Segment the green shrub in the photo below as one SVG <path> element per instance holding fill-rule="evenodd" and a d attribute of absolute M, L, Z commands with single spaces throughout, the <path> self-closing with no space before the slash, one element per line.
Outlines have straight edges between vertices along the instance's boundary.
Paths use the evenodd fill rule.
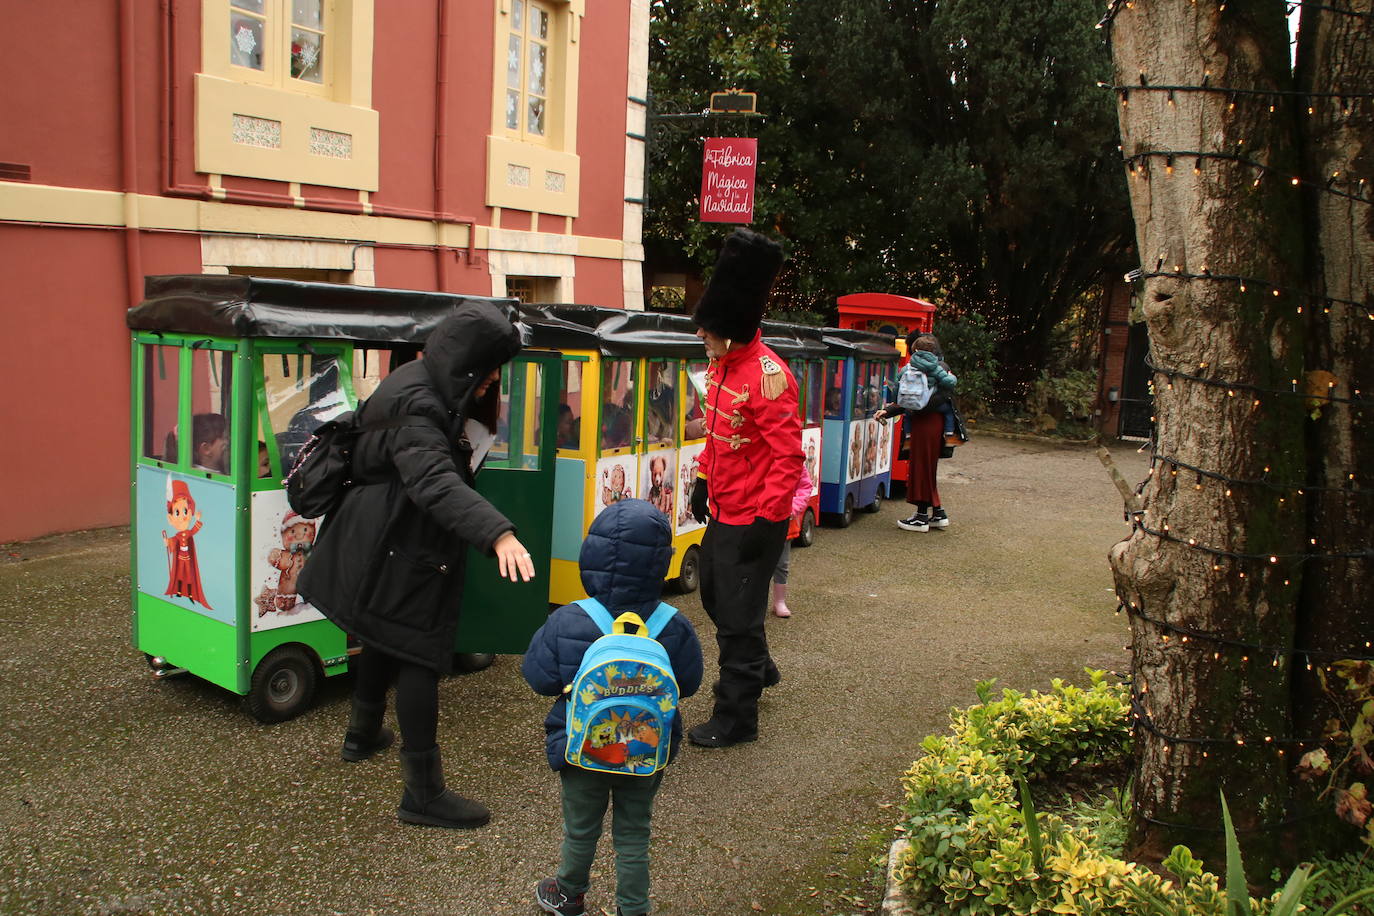
<path fill-rule="evenodd" d="M 998 757 L 1013 779 L 1023 778 L 1034 781 L 1078 767 L 1094 768 L 1123 761 L 1130 749 L 1126 687 L 1106 684 L 1104 672 L 1089 672 L 1090 685 L 1086 690 L 1054 678 L 1046 695 L 1033 690 L 1029 696 L 1005 688 L 1000 699 L 990 700 L 990 684 L 979 684 L 981 704 L 953 713 L 951 727 L 956 741 Z"/>
<path fill-rule="evenodd" d="M 975 416 L 986 412 L 988 403 L 993 393 L 998 365 L 995 358 L 996 340 L 985 319 L 980 314 L 970 313 L 958 321 L 935 320 L 933 329 L 949 364 L 958 379 L 957 394 L 960 408 L 966 415 Z"/>
<path fill-rule="evenodd" d="M 1080 914 L 1084 916 L 1157 916 L 1161 912 L 1206 916 L 1228 916 L 1228 903 L 1216 876 L 1205 872 L 1186 847 L 1179 846 L 1162 862 L 1172 879 L 1112 856 L 1083 818 L 1071 825 L 1058 815 L 1032 811 L 1025 780 L 1050 781 L 1081 769 L 1119 765 L 1127 760 L 1130 733 L 1126 687 L 1107 683 L 1103 672 L 1089 671 L 1090 685 L 1083 689 L 1055 680 L 1049 693 L 1005 691 L 993 700 L 990 681 L 978 685 L 980 704 L 951 713 L 952 735 L 925 738 L 924 753 L 901 778 L 905 793 L 902 828 L 910 843 L 896 874 L 920 912 L 997 916 L 1004 914 Z M 1245 899 L 1253 915 L 1275 913 L 1281 894 L 1260 900 Z"/>
<path fill-rule="evenodd" d="M 1048 371 L 1043 372 L 1033 385 L 1028 401 L 1028 411 L 1034 415 L 1051 415 L 1058 420 L 1091 418 L 1098 396 L 1098 378 L 1095 370 L 1067 370 L 1064 375 L 1052 377 Z"/>
<path fill-rule="evenodd" d="M 1319 912 L 1332 906 L 1348 895 L 1365 888 L 1374 888 L 1374 852 L 1367 849 L 1336 859 L 1321 857 L 1314 858 L 1311 863 L 1315 869 L 1306 901 L 1314 911 Z M 1344 910 L 1351 916 L 1374 916 L 1374 902 L 1366 900 L 1348 905 Z M 1281 875 L 1277 870 L 1271 875 L 1275 882 L 1281 880 Z"/>

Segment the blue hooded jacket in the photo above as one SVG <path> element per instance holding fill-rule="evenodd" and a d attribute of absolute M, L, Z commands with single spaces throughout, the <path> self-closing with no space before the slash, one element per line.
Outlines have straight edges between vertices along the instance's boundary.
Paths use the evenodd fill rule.
<path fill-rule="evenodd" d="M 671 530 L 667 518 L 648 501 L 628 498 L 608 506 L 592 523 L 580 552 L 579 563 L 583 587 L 615 616 L 631 610 L 646 620 L 659 603 L 663 581 L 671 561 Z M 547 757 L 554 771 L 566 767 L 566 701 L 562 690 L 573 681 L 587 649 L 603 633 L 581 607 L 571 603 L 556 609 L 533 637 L 522 664 L 523 677 L 538 694 L 557 697 L 545 721 Z M 696 632 L 688 619 L 678 612 L 658 636 L 671 661 L 681 698 L 697 693 L 703 677 L 703 656 Z M 681 711 L 674 719 L 669 760 L 676 756 L 683 732 Z"/>

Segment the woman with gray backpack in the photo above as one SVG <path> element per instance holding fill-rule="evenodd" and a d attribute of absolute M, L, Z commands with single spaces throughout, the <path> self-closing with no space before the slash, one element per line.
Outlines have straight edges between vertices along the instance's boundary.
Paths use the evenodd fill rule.
<path fill-rule="evenodd" d="M 897 522 L 898 527 L 908 531 L 921 532 L 949 527 L 949 518 L 941 503 L 936 481 L 938 463 L 947 440 L 945 410 L 953 411 L 951 395 L 958 381 L 942 359 L 938 340 L 932 335 L 913 335 L 907 341 L 910 359 L 899 375 L 896 400 L 884 406 L 874 417 L 880 421 L 899 414 L 905 415 L 909 437 L 907 469 L 906 501 L 915 507 L 914 514 Z"/>

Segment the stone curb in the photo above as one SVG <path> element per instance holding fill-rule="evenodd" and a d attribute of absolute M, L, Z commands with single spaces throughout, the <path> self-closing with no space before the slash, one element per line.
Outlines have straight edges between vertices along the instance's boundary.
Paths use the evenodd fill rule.
<path fill-rule="evenodd" d="M 913 916 L 914 912 L 908 900 L 904 889 L 896 877 L 898 866 L 909 845 L 907 838 L 898 838 L 892 844 L 889 851 L 887 867 L 887 881 L 886 890 L 881 909 L 882 916 Z"/>
<path fill-rule="evenodd" d="M 975 427 L 969 431 L 971 436 L 975 434 L 1011 440 L 1024 441 L 1031 441 L 1054 445 L 1071 446 L 1077 446 L 1092 445 L 1098 443 L 1098 437 L 1075 439 L 1047 436 L 1039 434 L 987 429 L 979 429 Z"/>

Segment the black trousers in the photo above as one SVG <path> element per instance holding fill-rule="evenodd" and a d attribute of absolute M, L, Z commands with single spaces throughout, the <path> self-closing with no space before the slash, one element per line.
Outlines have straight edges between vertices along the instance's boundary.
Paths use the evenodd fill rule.
<path fill-rule="evenodd" d="M 772 667 L 764 627 L 770 581 L 787 536 L 788 519 L 769 524 L 761 538 L 747 526 L 727 525 L 711 519 L 701 543 L 701 582 L 703 606 L 715 626 L 719 657 L 719 678 L 714 687 L 715 703 L 712 718 L 732 736 L 757 733 L 758 703 L 767 670 Z"/>
<path fill-rule="evenodd" d="M 396 686 L 395 703 L 397 722 L 401 732 L 403 749 L 409 751 L 425 751 L 436 746 L 438 714 L 438 675 L 433 669 L 392 656 L 375 648 L 365 645 L 350 665 L 354 670 L 354 697 L 361 702 L 372 704 L 385 703 L 388 689 L 393 682 Z"/>

